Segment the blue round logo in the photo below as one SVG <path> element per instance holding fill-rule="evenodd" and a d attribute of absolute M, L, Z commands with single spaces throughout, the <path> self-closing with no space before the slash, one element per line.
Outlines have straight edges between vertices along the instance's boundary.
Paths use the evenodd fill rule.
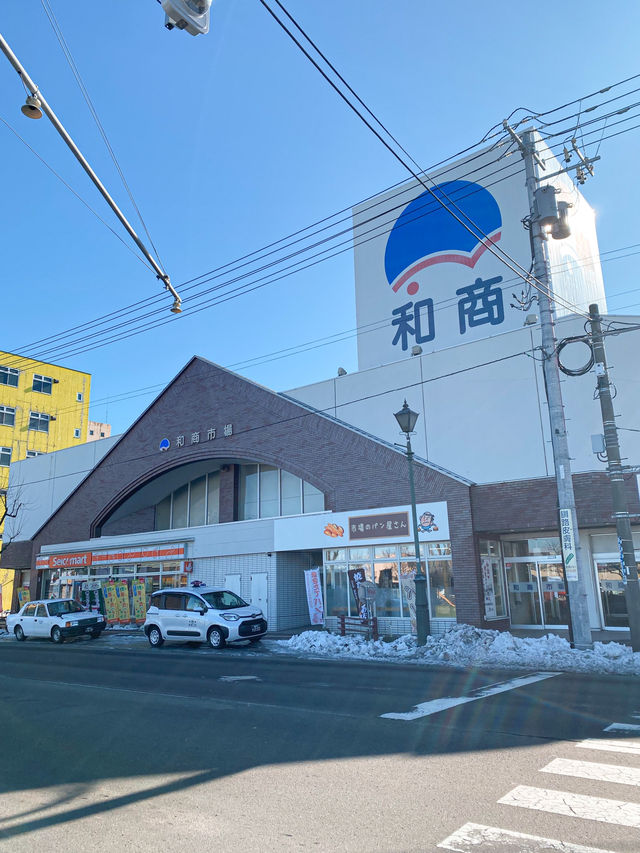
<path fill-rule="evenodd" d="M 168 438 L 163 438 L 160 442 L 159 447 L 159 449 L 162 453 L 162 451 L 166 451 L 170 449 L 170 442 Z"/>
<path fill-rule="evenodd" d="M 491 244 L 498 242 L 501 236 L 502 220 L 499 206 L 491 193 L 479 184 L 461 180 L 453 180 L 435 186 L 431 192 L 425 191 L 410 202 L 397 219 L 389 235 L 385 253 L 385 270 L 388 281 L 395 293 L 407 282 L 407 293 L 413 296 L 420 286 L 414 279 L 421 270 L 438 263 L 458 263 L 473 268 L 478 260 Z M 448 211 L 453 211 L 468 226 L 470 231 Z"/>

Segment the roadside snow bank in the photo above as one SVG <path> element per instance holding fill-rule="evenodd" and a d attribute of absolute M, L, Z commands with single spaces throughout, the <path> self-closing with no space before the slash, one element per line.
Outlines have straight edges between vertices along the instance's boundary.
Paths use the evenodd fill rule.
<path fill-rule="evenodd" d="M 640 675 L 640 653 L 633 653 L 630 648 L 618 643 L 595 643 L 592 650 L 581 651 L 572 649 L 567 640 L 551 634 L 536 638 L 518 638 L 507 632 L 480 629 L 467 625 L 456 625 L 441 636 L 429 636 L 424 647 L 418 648 L 413 635 L 405 635 L 391 642 L 368 641 L 358 636 L 342 637 L 322 631 L 307 631 L 288 640 L 273 641 L 273 651 L 331 658 L 373 659 L 406 663 L 447 665 L 467 667 L 472 666 L 560 671 L 597 672 Z"/>

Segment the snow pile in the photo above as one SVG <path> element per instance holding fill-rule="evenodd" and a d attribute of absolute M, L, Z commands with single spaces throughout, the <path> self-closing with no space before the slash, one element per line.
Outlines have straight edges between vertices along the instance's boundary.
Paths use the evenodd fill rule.
<path fill-rule="evenodd" d="M 551 634 L 535 638 L 518 638 L 507 632 L 480 629 L 467 625 L 455 625 L 442 636 L 429 636 L 424 647 L 417 647 L 415 637 L 406 635 L 389 642 L 368 640 L 356 635 L 342 637 L 322 631 L 307 631 L 288 640 L 274 641 L 271 645 L 274 651 L 332 658 L 367 659 L 469 667 L 509 668 L 560 671 L 595 672 L 640 675 L 640 653 L 633 653 L 629 647 L 618 643 L 595 643 L 592 650 L 575 650 L 564 638 Z"/>

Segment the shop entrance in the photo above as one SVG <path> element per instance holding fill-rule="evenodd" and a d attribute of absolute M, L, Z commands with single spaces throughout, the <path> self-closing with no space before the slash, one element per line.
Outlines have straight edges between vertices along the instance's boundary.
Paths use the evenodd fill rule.
<path fill-rule="evenodd" d="M 510 557 L 505 559 L 505 564 L 512 625 L 520 627 L 568 627 L 568 606 L 561 559 L 551 557 L 535 559 L 531 557 Z"/>
<path fill-rule="evenodd" d="M 620 559 L 617 555 L 609 557 L 601 558 L 595 557 L 595 563 L 600 601 L 602 624 L 604 628 L 628 628 L 629 623 L 625 592 L 625 584 L 623 580 Z"/>

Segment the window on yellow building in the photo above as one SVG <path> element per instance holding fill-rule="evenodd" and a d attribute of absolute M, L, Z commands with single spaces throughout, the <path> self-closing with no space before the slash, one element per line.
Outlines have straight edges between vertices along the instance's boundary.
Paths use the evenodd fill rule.
<path fill-rule="evenodd" d="M 0 366 L 0 384 L 7 385 L 14 387 L 18 387 L 19 370 L 4 366 Z"/>
<path fill-rule="evenodd" d="M 51 419 L 50 415 L 31 411 L 30 413 L 29 426 L 29 430 L 33 430 L 48 433 L 49 431 L 49 423 Z"/>
<path fill-rule="evenodd" d="M 11 461 L 12 449 L 9 447 L 0 447 L 0 466 L 7 467 L 9 466 Z"/>
<path fill-rule="evenodd" d="M 32 389 L 35 391 L 48 394 L 52 393 L 53 378 L 37 374 L 34 373 Z"/>
<path fill-rule="evenodd" d="M 0 425 L 15 426 L 15 408 L 6 406 L 0 406 Z"/>

